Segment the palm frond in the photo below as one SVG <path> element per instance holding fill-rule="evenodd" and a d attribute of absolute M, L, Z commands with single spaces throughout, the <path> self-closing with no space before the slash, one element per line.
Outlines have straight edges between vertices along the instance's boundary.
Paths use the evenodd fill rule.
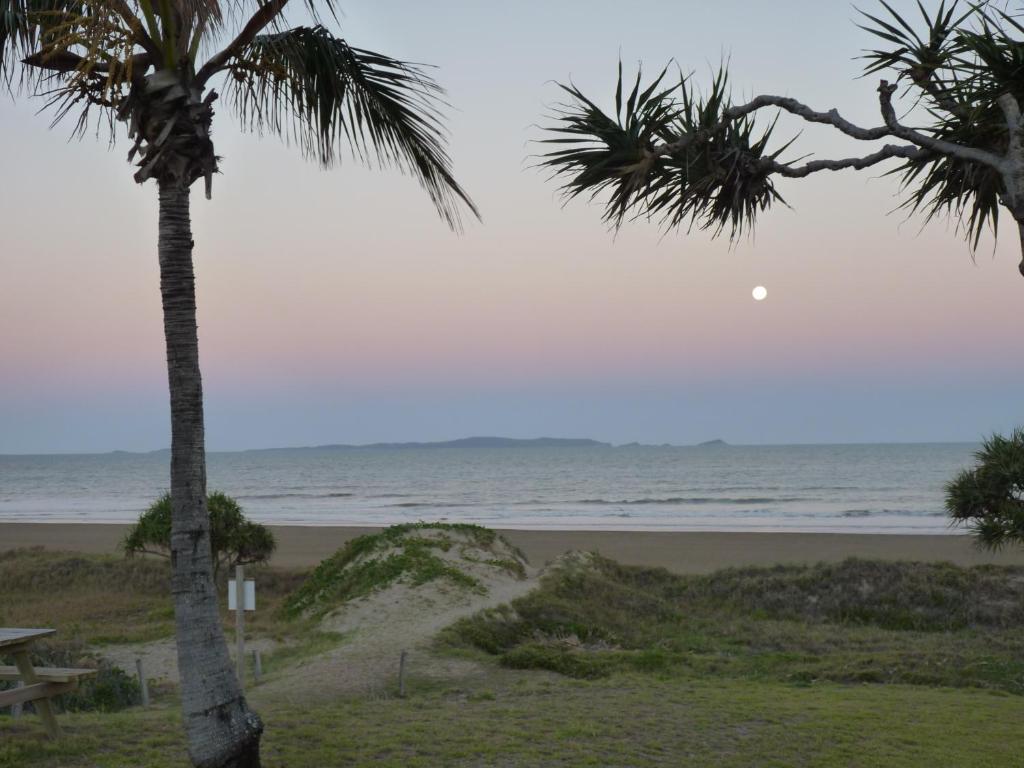
<path fill-rule="evenodd" d="M 342 149 L 347 147 L 359 160 L 397 167 L 414 175 L 427 192 L 441 217 L 455 230 L 461 226 L 461 205 L 478 215 L 476 207 L 452 175 L 442 122 L 443 91 L 419 66 L 351 46 L 319 25 L 258 36 L 230 63 L 229 95 L 240 120 L 251 130 L 274 133 L 297 142 L 303 151 L 327 167 L 336 162 Z"/>
<path fill-rule="evenodd" d="M 100 107 L 108 127 L 113 130 L 114 113 L 132 75 L 132 55 L 137 49 L 137 40 L 125 17 L 123 5 L 115 0 L 0 0 L 0 76 L 11 88 L 18 70 L 20 87 L 36 95 L 42 95 L 54 114 L 54 124 L 75 111 L 77 117 L 74 131 L 83 132 L 88 124 L 93 108 Z"/>
<path fill-rule="evenodd" d="M 918 1 L 923 27 L 920 34 L 886 2 L 880 2 L 888 15 L 876 16 L 860 11 L 869 24 L 859 25 L 890 47 L 865 53 L 865 75 L 891 68 L 921 94 L 931 122 L 924 130 L 932 137 L 953 144 L 987 150 L 1001 156 L 1008 147 L 1007 123 L 995 100 L 1007 91 L 1019 99 L 1024 98 L 1024 42 L 1017 41 L 1011 32 L 1024 29 L 1011 15 L 990 9 L 985 3 L 963 3 L 942 3 L 931 13 Z M 902 207 L 925 215 L 927 221 L 942 215 L 953 219 L 974 250 L 986 228 L 996 234 L 1004 182 L 999 171 L 954 157 L 924 153 L 889 172 L 899 176 L 907 197 Z"/>
<path fill-rule="evenodd" d="M 37 50 L 41 42 L 57 28 L 71 18 L 84 17 L 87 10 L 76 0 L 68 2 L 61 0 L 0 0 L 0 72 L 9 82 L 13 75 L 15 63 Z"/>
<path fill-rule="evenodd" d="M 931 14 L 919 1 L 917 5 L 924 23 L 922 33 L 918 34 L 913 25 L 885 2 L 880 2 L 888 16 L 883 17 L 859 11 L 866 23 L 857 25 L 889 46 L 884 48 L 865 51 L 863 57 L 868 63 L 863 71 L 865 75 L 874 74 L 887 69 L 895 71 L 898 79 L 907 78 L 930 97 L 933 106 L 946 108 L 950 106 L 951 91 L 957 88 L 957 63 L 965 48 L 960 36 L 964 23 L 977 15 L 977 7 L 971 2 L 961 14 L 958 0 L 947 5 L 945 0 Z"/>
<path fill-rule="evenodd" d="M 1020 101 L 1024 96 L 1024 40 L 1018 40 L 1001 28 L 994 26 L 986 19 L 980 31 L 962 31 L 959 37 L 965 55 L 959 63 L 964 75 L 964 89 L 970 88 L 976 100 L 993 100 L 1003 93 L 1010 93 Z"/>
<path fill-rule="evenodd" d="M 953 157 L 928 154 L 908 161 L 888 173 L 900 176 L 902 189 L 910 194 L 901 206 L 912 212 L 923 212 L 927 221 L 947 215 L 955 221 L 973 249 L 977 248 L 982 234 L 987 227 L 996 235 L 1004 182 L 999 172 L 992 168 Z M 985 149 L 1002 155 L 1006 150 L 1008 141 L 1004 118 L 998 106 L 990 102 L 979 104 L 961 102 L 961 108 L 951 114 L 943 114 L 929 133 L 936 138 L 957 144 Z"/>
<path fill-rule="evenodd" d="M 11 67 L 10 63 L 11 59 L 17 57 L 19 52 L 25 50 L 31 34 L 31 29 L 28 24 L 22 0 L 0 0 L 0 75 L 7 75 Z"/>
<path fill-rule="evenodd" d="M 604 220 L 616 229 L 628 218 L 649 216 L 658 219 L 666 230 L 686 225 L 720 234 L 728 226 L 732 238 L 753 227 L 757 214 L 776 202 L 784 202 L 775 190 L 765 160 L 774 160 L 779 154 L 767 151 L 774 124 L 758 133 L 751 118 L 727 119 L 725 114 L 730 104 L 727 77 L 724 67 L 718 71 L 706 96 L 694 91 L 684 75 L 672 86 L 664 86 L 665 69 L 644 88 L 639 71 L 625 102 L 621 99 L 625 89 L 620 62 L 615 93 L 615 114 L 610 116 L 572 84 L 560 86 L 572 99 L 554 108 L 549 132 L 556 135 L 539 142 L 558 147 L 541 155 L 540 165 L 562 180 L 562 192 L 567 201 L 585 193 L 591 200 L 604 197 Z"/>

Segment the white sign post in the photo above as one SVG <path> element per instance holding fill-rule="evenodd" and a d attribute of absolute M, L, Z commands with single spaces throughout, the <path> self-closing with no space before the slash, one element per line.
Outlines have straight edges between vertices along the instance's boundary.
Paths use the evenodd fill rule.
<path fill-rule="evenodd" d="M 244 598 L 243 602 L 245 611 L 251 612 L 255 610 L 255 583 L 253 579 L 244 580 Z M 228 583 L 228 609 L 232 611 L 236 610 L 237 601 L 237 592 L 236 579 L 230 579 Z"/>
<path fill-rule="evenodd" d="M 244 631 L 244 617 L 245 611 L 254 611 L 256 606 L 255 593 L 255 582 L 251 580 L 245 581 L 244 576 L 244 566 L 239 564 L 236 568 L 234 580 L 229 580 L 228 589 L 228 609 L 236 611 L 236 673 L 240 687 L 244 690 L 245 684 L 245 654 Z"/>

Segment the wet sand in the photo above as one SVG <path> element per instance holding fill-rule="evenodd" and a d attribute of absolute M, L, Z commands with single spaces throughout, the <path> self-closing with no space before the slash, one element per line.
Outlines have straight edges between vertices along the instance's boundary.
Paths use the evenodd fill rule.
<path fill-rule="evenodd" d="M 511 542 L 523 549 L 532 564 L 541 565 L 568 550 L 593 550 L 624 563 L 665 567 L 678 573 L 704 573 L 730 566 L 836 561 L 851 557 L 913 561 L 948 561 L 963 565 L 988 563 L 1024 565 L 1024 550 L 1011 548 L 996 554 L 979 551 L 967 535 L 914 535 L 803 533 L 585 531 L 503 530 Z M 107 524 L 66 524 L 0 523 L 0 551 L 22 547 L 42 546 L 50 549 L 91 553 L 115 553 L 128 526 Z M 312 567 L 337 550 L 350 538 L 380 529 L 360 527 L 271 526 L 278 540 L 278 550 L 271 563 L 283 567 Z"/>

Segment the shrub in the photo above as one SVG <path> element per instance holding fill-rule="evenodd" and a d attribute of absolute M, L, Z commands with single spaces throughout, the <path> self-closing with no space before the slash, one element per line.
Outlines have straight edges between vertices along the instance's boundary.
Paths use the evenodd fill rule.
<path fill-rule="evenodd" d="M 220 492 L 211 492 L 206 499 L 210 520 L 210 539 L 215 576 L 223 566 L 266 563 L 277 546 L 272 532 L 265 526 L 245 518 L 240 505 L 232 498 Z M 143 553 L 169 557 L 170 549 L 172 510 L 170 494 L 164 494 L 147 509 L 127 534 L 122 546 L 128 556 Z"/>
<path fill-rule="evenodd" d="M 980 545 L 994 550 L 1006 545 L 1024 545 L 1024 428 L 1017 428 L 1008 439 L 997 434 L 984 441 L 982 447 L 975 455 L 978 463 L 975 468 L 962 471 L 946 488 L 946 501 L 947 511 L 955 522 L 967 525 Z"/>

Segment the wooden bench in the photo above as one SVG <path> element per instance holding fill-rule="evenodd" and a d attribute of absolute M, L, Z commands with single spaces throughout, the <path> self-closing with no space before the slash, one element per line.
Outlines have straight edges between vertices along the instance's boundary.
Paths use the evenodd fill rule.
<path fill-rule="evenodd" d="M 82 668 L 42 668 L 34 667 L 33 672 L 39 682 L 0 692 L 0 707 L 12 706 L 41 699 L 47 699 L 77 690 L 81 680 L 94 676 L 98 670 Z M 23 678 L 16 666 L 0 666 L 0 681 L 19 681 Z"/>
<path fill-rule="evenodd" d="M 42 629 L 0 628 L 0 654 L 8 654 L 14 657 L 15 666 L 0 666 L 0 680 L 21 681 L 24 686 L 0 692 L 0 708 L 35 701 L 35 707 L 49 735 L 56 739 L 60 733 L 51 701 L 52 697 L 76 690 L 81 680 L 96 674 L 96 670 L 76 668 L 35 668 L 30 661 L 29 646 L 36 640 L 53 634 L 56 630 Z"/>
<path fill-rule="evenodd" d="M 58 668 L 34 667 L 34 674 L 40 681 L 56 683 L 71 683 L 95 675 L 98 670 L 86 668 Z M 21 680 L 21 674 L 16 666 L 0 666 L 0 681 Z"/>

